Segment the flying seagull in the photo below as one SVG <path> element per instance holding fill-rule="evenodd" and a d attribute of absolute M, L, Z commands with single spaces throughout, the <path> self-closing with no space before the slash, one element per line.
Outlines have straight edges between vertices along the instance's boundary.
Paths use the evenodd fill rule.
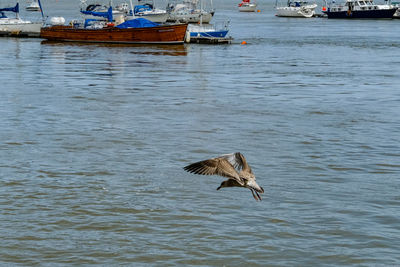
<path fill-rule="evenodd" d="M 244 187 L 250 189 L 255 200 L 260 202 L 262 199 L 258 193 L 264 193 L 264 189 L 256 183 L 256 178 L 246 160 L 244 156 L 239 152 L 223 155 L 219 157 L 209 159 L 197 162 L 184 167 L 184 171 L 185 170 L 192 173 L 203 175 L 217 175 L 229 178 L 227 180 L 222 182 L 220 186 L 216 189 L 218 190 L 224 187 Z"/>

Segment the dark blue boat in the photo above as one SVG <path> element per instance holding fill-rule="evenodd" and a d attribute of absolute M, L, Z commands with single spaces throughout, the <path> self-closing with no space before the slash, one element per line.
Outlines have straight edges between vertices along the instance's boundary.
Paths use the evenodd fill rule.
<path fill-rule="evenodd" d="M 383 4 L 379 5 L 374 3 L 373 0 L 347 0 L 345 5 L 332 5 L 327 8 L 323 6 L 322 12 L 327 14 L 328 18 L 355 19 L 391 19 L 398 8 L 390 4 Z"/>

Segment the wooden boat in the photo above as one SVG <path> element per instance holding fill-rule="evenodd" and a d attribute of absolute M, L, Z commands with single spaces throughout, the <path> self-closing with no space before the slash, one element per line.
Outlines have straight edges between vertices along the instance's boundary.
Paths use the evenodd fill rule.
<path fill-rule="evenodd" d="M 139 44 L 147 43 L 152 44 L 176 44 L 183 43 L 184 41 L 188 24 L 165 24 L 161 25 L 143 18 L 129 20 L 116 25 L 117 21 L 113 21 L 113 11 L 111 5 L 107 12 L 87 11 L 80 11 L 84 14 L 103 18 L 99 20 L 93 19 L 86 19 L 83 24 L 77 22 L 67 26 L 63 25 L 54 25 L 41 28 L 41 37 L 51 41 L 68 41 L 83 42 Z"/>
<path fill-rule="evenodd" d="M 67 41 L 90 42 L 113 43 L 130 43 L 135 44 L 142 43 L 165 44 L 176 44 L 183 43 L 186 34 L 187 24 L 177 24 L 173 25 L 166 25 L 142 28 L 129 28 L 123 29 L 115 27 L 107 27 L 99 29 L 77 28 L 73 26 L 56 25 L 48 27 L 41 28 L 41 37 L 51 41 Z"/>

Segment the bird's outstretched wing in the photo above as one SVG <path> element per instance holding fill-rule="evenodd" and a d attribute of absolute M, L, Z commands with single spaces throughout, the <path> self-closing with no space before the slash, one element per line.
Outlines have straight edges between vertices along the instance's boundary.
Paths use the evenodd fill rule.
<path fill-rule="evenodd" d="M 236 180 L 242 186 L 244 183 L 237 172 L 232 164 L 223 156 L 222 157 L 214 158 L 194 163 L 184 167 L 184 171 L 185 170 L 192 173 L 204 175 L 218 175 L 232 179 Z"/>
<path fill-rule="evenodd" d="M 242 170 L 252 173 L 252 171 L 245 158 L 240 152 L 235 152 L 237 153 L 226 154 L 221 156 L 220 158 L 224 158 L 233 166 L 239 171 Z"/>

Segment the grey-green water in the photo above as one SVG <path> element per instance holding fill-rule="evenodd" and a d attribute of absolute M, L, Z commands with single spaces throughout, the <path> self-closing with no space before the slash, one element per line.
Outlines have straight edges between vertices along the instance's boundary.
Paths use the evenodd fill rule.
<path fill-rule="evenodd" d="M 191 45 L 177 46 L 118 46 L 46 43 L 36 39 L 1 38 L 0 146 L 0 265 L 52 266 L 63 265 L 121 265 L 284 266 L 337 265 L 371 266 L 399 265 L 400 229 L 400 145 L 400 86 L 399 69 L 400 57 L 399 20 L 371 21 L 339 21 L 323 19 L 286 19 L 273 17 L 272 4 L 260 3 L 261 13 L 245 14 L 237 12 L 235 2 L 217 2 L 216 19 L 231 18 L 231 34 L 235 39 L 235 44 L 224 46 Z M 191 175 L 181 168 L 188 163 L 240 150 L 247 158 L 265 192 L 263 202 L 255 202 L 248 189 L 215 190 L 223 178 Z M 77 3 L 48 1 L 50 7 L 61 5 L 64 17 L 72 16 Z M 57 14 L 53 7 L 46 13 Z M 239 45 L 244 39 L 249 44 Z"/>

